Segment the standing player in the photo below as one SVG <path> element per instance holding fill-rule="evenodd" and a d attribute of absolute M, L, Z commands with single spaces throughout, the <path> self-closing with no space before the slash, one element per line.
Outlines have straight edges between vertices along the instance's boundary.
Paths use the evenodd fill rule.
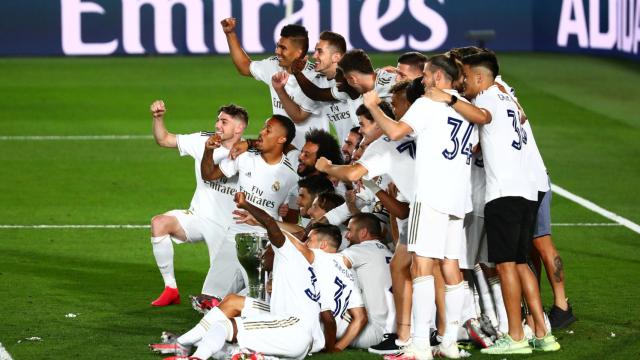
<path fill-rule="evenodd" d="M 537 197 L 537 189 L 531 175 L 531 169 L 525 150 L 526 142 L 523 138 L 518 106 L 512 98 L 501 91 L 495 84 L 495 78 L 499 71 L 498 61 L 492 52 L 483 52 L 463 58 L 466 78 L 465 95 L 474 98 L 475 105 L 489 116 L 490 123 L 482 125 L 480 137 L 486 174 L 485 220 L 488 242 L 489 260 L 496 263 L 502 286 L 502 291 L 509 324 L 509 332 L 492 346 L 481 351 L 485 354 L 513 354 L 532 353 L 532 348 L 524 335 L 521 320 L 520 305 L 523 293 L 533 317 L 535 337 L 531 342 L 533 349 L 544 351 L 557 351 L 560 346 L 545 325 L 539 289 L 535 276 L 527 264 L 527 259 L 531 247 L 532 227 L 534 222 Z"/>
<path fill-rule="evenodd" d="M 222 20 L 221 24 L 226 36 L 231 58 L 239 73 L 244 76 L 251 76 L 258 80 L 263 82 L 270 87 L 271 99 L 273 114 L 289 116 L 296 125 L 296 136 L 292 142 L 294 146 L 300 149 L 304 143 L 304 135 L 310 128 L 318 128 L 328 130 L 328 123 L 321 115 L 315 103 L 306 97 L 301 91 L 295 78 L 287 76 L 291 71 L 291 65 L 294 60 L 304 58 L 308 50 L 308 37 L 307 30 L 301 25 L 287 25 L 281 30 L 280 37 L 276 45 L 275 56 L 259 61 L 252 61 L 243 49 L 235 31 L 236 23 L 235 17 Z M 306 76 L 315 76 L 311 64 L 307 64 L 304 71 Z"/>
<path fill-rule="evenodd" d="M 188 155 L 195 159 L 196 188 L 189 210 L 175 210 L 153 217 L 151 224 L 151 240 L 154 256 L 165 283 L 165 291 L 151 304 L 155 306 L 164 306 L 180 303 L 180 299 L 174 272 L 172 240 L 178 244 L 185 242 L 191 243 L 204 240 L 207 244 L 210 257 L 210 268 L 201 292 L 208 295 L 224 296 L 230 291 L 241 291 L 232 286 L 235 274 L 233 268 L 226 263 L 226 256 L 235 245 L 222 243 L 222 235 L 230 223 L 233 207 L 233 195 L 236 190 L 237 177 L 224 177 L 214 181 L 202 181 L 200 173 L 200 165 L 207 138 L 199 133 L 187 135 L 175 135 L 167 131 L 164 122 L 165 106 L 162 101 L 156 101 L 150 106 L 153 117 L 153 135 L 159 146 L 178 149 L 182 157 Z M 221 146 L 209 156 L 217 162 L 228 156 L 230 147 L 241 138 L 248 121 L 248 113 L 241 107 L 231 104 L 219 108 L 216 124 L 216 130 Z"/>
<path fill-rule="evenodd" d="M 424 66 L 427 61 L 427 57 L 419 52 L 408 52 L 399 56 L 396 71 L 396 80 L 395 78 L 396 83 L 400 82 L 414 79 L 421 76 L 424 68 Z"/>
<path fill-rule="evenodd" d="M 428 179 L 430 186 L 416 187 L 409 220 L 409 240 L 408 251 L 413 253 L 411 271 L 413 286 L 412 307 L 414 331 L 411 343 L 395 355 L 389 355 L 394 359 L 428 359 L 432 358 L 429 340 L 429 325 L 432 321 L 435 298 L 433 267 L 440 262 L 446 285 L 445 301 L 446 323 L 445 334 L 438 350 L 439 354 L 448 357 L 460 357 L 456 343 L 464 297 L 463 281 L 458 264 L 460 257 L 464 215 L 471 205 L 468 186 L 469 178 L 471 150 L 477 136 L 473 125 L 449 106 L 422 97 L 415 102 L 399 122 L 387 117 L 376 107 L 380 100 L 374 91 L 365 95 L 364 102 L 385 134 L 393 140 L 399 140 L 410 134 L 414 135 L 417 145 L 415 166 L 417 178 Z M 426 88 L 435 86 L 451 94 L 454 100 L 449 105 L 458 100 L 459 95 L 452 87 L 452 82 L 460 77 L 460 68 L 455 59 L 447 55 L 437 55 L 430 58 L 425 66 L 423 82 Z"/>

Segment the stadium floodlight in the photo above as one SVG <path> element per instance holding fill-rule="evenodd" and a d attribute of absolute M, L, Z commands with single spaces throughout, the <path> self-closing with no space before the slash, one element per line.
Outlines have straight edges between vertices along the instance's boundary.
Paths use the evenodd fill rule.
<path fill-rule="evenodd" d="M 465 38 L 473 41 L 477 41 L 477 46 L 480 48 L 486 48 L 486 42 L 494 39 L 496 34 L 494 29 L 486 29 L 484 30 L 470 30 L 465 34 Z"/>

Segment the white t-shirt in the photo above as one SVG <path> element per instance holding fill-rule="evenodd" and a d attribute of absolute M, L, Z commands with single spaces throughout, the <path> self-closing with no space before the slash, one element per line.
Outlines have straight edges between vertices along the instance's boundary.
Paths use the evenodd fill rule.
<path fill-rule="evenodd" d="M 361 289 L 365 306 L 367 310 L 370 321 L 383 328 L 387 328 L 387 322 L 390 312 L 393 312 L 393 303 L 389 304 L 389 299 L 392 298 L 391 287 L 392 285 L 389 264 L 393 255 L 387 247 L 378 240 L 368 240 L 360 243 L 352 245 L 341 252 L 351 263 Z"/>
<path fill-rule="evenodd" d="M 344 143 L 344 141 L 353 127 L 358 126 L 358 121 L 356 113 L 348 100 L 340 100 L 339 101 L 329 102 L 320 102 L 322 111 L 322 115 L 334 128 L 341 147 Z M 317 87 L 322 88 L 332 88 L 336 86 L 336 83 L 334 79 L 329 80 L 322 74 L 318 73 L 312 80 Z"/>
<path fill-rule="evenodd" d="M 228 158 L 221 161 L 219 165 L 220 169 L 224 175 L 228 177 L 239 174 L 238 185 L 238 191 L 243 191 L 247 194 L 246 198 L 248 202 L 265 211 L 275 219 L 279 219 L 278 209 L 286 200 L 290 190 L 298 180 L 298 176 L 291 166 L 287 157 L 283 155 L 278 163 L 272 165 L 265 162 L 260 153 L 249 151 L 240 155 L 234 160 Z"/>
<path fill-rule="evenodd" d="M 204 181 L 201 176 L 201 162 L 206 142 L 209 137 L 203 136 L 199 133 L 184 135 L 176 135 L 178 149 L 181 156 L 190 156 L 195 159 L 194 169 L 195 167 L 196 187 L 189 209 L 195 214 L 203 217 L 222 225 L 225 229 L 232 220 L 232 212 L 236 207 L 233 199 L 237 188 L 238 176 L 233 175 L 212 181 Z M 227 158 L 230 150 L 221 146 L 213 151 L 214 163 L 218 163 L 223 159 Z"/>
<path fill-rule="evenodd" d="M 270 313 L 277 315 L 293 315 L 299 318 L 309 326 L 312 331 L 314 340 L 313 348 L 318 350 L 324 348 L 324 336 L 321 329 L 319 319 L 320 308 L 318 303 L 319 299 L 319 290 L 316 273 L 312 266 L 292 242 L 298 240 L 287 232 L 283 232 L 287 238 L 282 247 L 273 246 L 274 254 L 272 293 L 270 300 Z"/>
<path fill-rule="evenodd" d="M 290 75 L 284 89 L 291 99 L 310 115 L 303 123 L 296 123 L 296 136 L 291 143 L 300 150 L 304 144 L 305 133 L 312 128 L 317 128 L 325 130 L 329 129 L 328 121 L 322 115 L 321 103 L 309 99 L 302 91 L 295 77 L 296 76 Z M 250 64 L 250 72 L 255 79 L 263 82 L 269 86 L 271 97 L 271 101 L 273 114 L 278 114 L 290 117 L 284 109 L 277 94 L 271 84 L 271 79 L 273 75 L 286 69 L 279 65 L 277 57 L 275 56 L 259 61 L 252 61 Z M 316 73 L 313 69 L 313 64 L 309 63 L 303 72 L 309 79 L 315 77 Z"/>
<path fill-rule="evenodd" d="M 436 102 L 426 98 L 422 97 L 415 101 L 401 120 L 413 129 L 412 135 L 416 141 L 415 176 L 416 174 L 415 199 L 426 204 L 437 211 L 458 217 L 463 218 L 466 212 L 471 211 L 470 180 L 471 149 L 477 142 L 477 131 L 474 126 L 452 108 L 443 103 Z M 447 93 L 457 96 L 460 101 L 465 101 L 455 90 L 447 89 Z"/>
<path fill-rule="evenodd" d="M 357 286 L 353 272 L 344 265 L 343 255 L 335 253 L 327 253 L 318 249 L 311 249 L 314 253 L 314 258 L 313 267 L 318 277 L 318 282 L 320 311 L 325 311 L 330 310 L 335 318 L 339 318 L 343 317 L 347 310 L 358 307 L 365 307 L 360 294 L 360 290 Z"/>
<path fill-rule="evenodd" d="M 538 191 L 545 192 L 549 191 L 550 187 L 547 170 L 536 143 L 529 120 L 522 125 L 523 133 L 523 140 L 527 144 L 526 149 L 529 159 L 529 163 L 532 167 L 533 174 L 537 185 Z M 496 77 L 495 82 L 501 84 L 517 103 L 518 99 L 515 95 L 515 89 L 509 86 L 500 76 Z"/>
<path fill-rule="evenodd" d="M 357 162 L 366 168 L 369 171 L 362 177 L 366 180 L 370 180 L 375 177 L 384 174 L 388 176 L 405 198 L 412 199 L 414 191 L 414 180 L 416 147 L 416 143 L 414 139 L 408 136 L 401 140 L 395 141 L 390 139 L 386 136 L 382 136 L 371 143 Z"/>
<path fill-rule="evenodd" d="M 498 198 L 510 196 L 523 197 L 532 201 L 537 201 L 537 190 L 532 174 L 532 167 L 528 163 L 528 155 L 526 151 L 526 143 L 523 139 L 518 108 L 512 97 L 502 92 L 494 85 L 475 96 L 474 102 L 477 107 L 485 109 L 491 113 L 492 121 L 488 124 L 480 126 L 480 138 L 486 175 L 486 194 L 485 199 L 486 203 Z"/>

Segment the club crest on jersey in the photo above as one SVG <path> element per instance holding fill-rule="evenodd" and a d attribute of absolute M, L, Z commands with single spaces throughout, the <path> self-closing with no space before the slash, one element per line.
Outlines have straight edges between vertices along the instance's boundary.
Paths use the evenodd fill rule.
<path fill-rule="evenodd" d="M 272 185 L 271 189 L 275 192 L 279 191 L 281 186 L 280 185 L 279 181 L 276 180 Z"/>

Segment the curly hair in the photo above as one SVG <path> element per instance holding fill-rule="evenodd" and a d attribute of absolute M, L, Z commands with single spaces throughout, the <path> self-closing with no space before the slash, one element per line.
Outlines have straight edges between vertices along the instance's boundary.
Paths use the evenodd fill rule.
<path fill-rule="evenodd" d="M 340 146 L 336 139 L 327 131 L 320 129 L 310 129 L 305 135 L 305 141 L 318 145 L 317 158 L 324 157 L 330 160 L 333 164 L 342 165 L 344 161 L 343 160 Z"/>

